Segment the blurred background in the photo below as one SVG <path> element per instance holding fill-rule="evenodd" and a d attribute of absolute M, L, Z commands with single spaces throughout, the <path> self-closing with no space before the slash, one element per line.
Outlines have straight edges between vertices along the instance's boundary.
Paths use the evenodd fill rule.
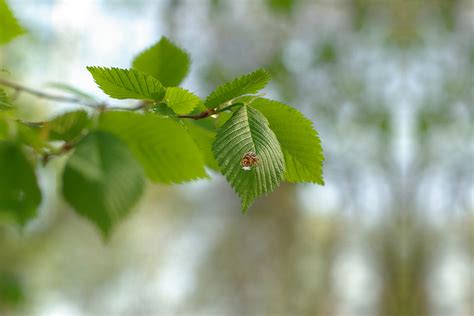
<path fill-rule="evenodd" d="M 8 0 L 9 4 L 29 33 L 0 50 L 0 67 L 9 70 L 8 79 L 45 90 L 50 82 L 68 83 L 105 99 L 86 70 L 87 65 L 128 67 L 136 54 L 165 35 L 190 52 L 194 64 L 184 86 L 204 98 L 219 83 L 259 67 L 270 69 L 274 79 L 266 90 L 267 96 L 295 106 L 315 122 L 325 149 L 325 186 L 284 184 L 274 193 L 259 200 L 245 216 L 241 214 L 238 198 L 222 176 L 212 173 L 212 179 L 172 186 L 148 185 L 147 193 L 131 216 L 116 228 L 109 243 L 104 243 L 93 225 L 74 213 L 56 193 L 60 185 L 57 180 L 65 161 L 57 158 L 39 172 L 44 198 L 39 217 L 21 231 L 17 227 L 0 223 L 0 315 L 15 316 L 183 315 L 408 316 L 473 316 L 474 312 L 474 3 L 470 0 L 282 0 Z M 48 102 L 21 95 L 18 101 L 24 119 L 41 120 L 73 108 L 69 105 Z"/>

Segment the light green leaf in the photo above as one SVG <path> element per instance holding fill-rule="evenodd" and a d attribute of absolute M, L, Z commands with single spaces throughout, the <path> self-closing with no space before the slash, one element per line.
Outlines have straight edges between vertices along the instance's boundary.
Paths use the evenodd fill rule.
<path fill-rule="evenodd" d="M 41 202 L 41 193 L 37 183 L 36 176 L 32 165 L 28 160 L 20 146 L 14 143 L 4 141 L 0 141 L 0 213 L 4 212 L 14 218 L 22 225 L 31 218 L 35 217 L 37 209 Z"/>
<path fill-rule="evenodd" d="M 216 133 L 215 131 L 211 130 L 200 125 L 195 121 L 185 121 L 184 123 L 203 154 L 205 162 L 208 167 L 217 171 L 220 170 L 212 152 L 212 145 L 215 139 Z"/>
<path fill-rule="evenodd" d="M 99 87 L 108 95 L 113 98 L 120 99 L 160 100 L 161 100 L 165 92 L 165 89 L 159 81 L 153 77 L 133 69 L 106 68 L 104 67 L 87 67 Z"/>
<path fill-rule="evenodd" d="M 242 106 L 222 127 L 218 132 L 213 147 L 213 151 L 216 159 L 223 174 L 242 200 L 242 208 L 245 212 L 256 198 L 274 190 L 278 186 L 282 179 L 284 174 L 284 160 L 282 151 L 275 135 L 269 127 L 266 118 L 258 111 L 250 107 Z M 245 155 L 254 153 L 259 161 L 249 170 L 245 170 L 241 165 L 241 161 Z"/>
<path fill-rule="evenodd" d="M 133 68 L 157 78 L 165 87 L 177 86 L 181 83 L 188 73 L 190 64 L 190 59 L 188 53 L 174 44 L 165 37 L 162 37 L 160 41 L 151 47 L 139 54 L 134 60 L 132 64 Z"/>
<path fill-rule="evenodd" d="M 89 117 L 87 112 L 83 110 L 76 111 L 65 113 L 55 118 L 49 122 L 45 123 L 44 128 L 47 128 L 49 132 L 49 139 L 54 140 L 59 140 L 70 141 L 77 137 L 81 135 L 82 131 L 86 128 L 89 122 Z"/>
<path fill-rule="evenodd" d="M 131 209 L 138 201 L 143 191 L 144 185 L 143 171 L 138 163 L 128 149 L 126 145 L 113 135 L 103 132 L 93 132 L 77 145 L 74 152 L 67 162 L 63 175 L 63 194 L 67 202 L 81 215 L 87 218 L 97 225 L 106 238 L 115 224 L 129 214 Z"/>
<path fill-rule="evenodd" d="M 180 114 L 187 114 L 191 112 L 201 103 L 201 99 L 197 96 L 190 92 L 182 88 L 178 87 L 170 87 L 172 88 L 167 88 L 164 100 L 170 108 L 174 110 L 175 113 Z"/>
<path fill-rule="evenodd" d="M 205 105 L 209 108 L 214 108 L 235 98 L 247 94 L 253 94 L 264 88 L 267 85 L 271 78 L 271 76 L 269 72 L 263 69 L 259 69 L 251 73 L 239 77 L 218 87 L 209 95 L 205 101 Z"/>
<path fill-rule="evenodd" d="M 0 111 L 7 111 L 13 109 L 13 106 L 9 98 L 3 89 L 0 88 Z"/>
<path fill-rule="evenodd" d="M 16 123 L 16 136 L 18 140 L 25 145 L 29 146 L 37 151 L 39 151 L 45 147 L 46 142 L 46 138 L 41 132 L 41 128 L 37 125 L 30 123 L 18 121 Z"/>
<path fill-rule="evenodd" d="M 21 35 L 25 33 L 24 28 L 20 25 L 15 17 L 9 8 L 5 0 L 0 0 L 0 45 L 8 43 L 16 37 Z"/>
<path fill-rule="evenodd" d="M 317 132 L 313 127 L 312 122 L 306 118 L 297 110 L 287 105 L 274 101 L 262 98 L 254 101 L 251 106 L 261 112 L 268 120 L 271 128 L 277 137 L 282 149 L 285 159 L 286 172 L 285 175 L 285 180 L 291 182 L 308 182 L 324 184 L 322 168 L 324 157 L 320 140 Z"/>
<path fill-rule="evenodd" d="M 99 128 L 114 134 L 123 140 L 129 147 L 132 152 L 143 167 L 148 177 L 154 182 L 169 183 L 179 183 L 199 178 L 203 178 L 207 177 L 204 167 L 204 159 L 197 145 L 187 130 L 179 121 L 172 118 L 167 118 L 152 114 L 143 114 L 127 112 L 112 111 L 103 113 L 100 118 Z"/>

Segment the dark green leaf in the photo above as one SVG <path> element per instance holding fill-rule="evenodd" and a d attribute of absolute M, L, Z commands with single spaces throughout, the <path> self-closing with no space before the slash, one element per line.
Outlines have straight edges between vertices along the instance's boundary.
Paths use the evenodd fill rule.
<path fill-rule="evenodd" d="M 113 135 L 103 132 L 93 132 L 78 144 L 74 152 L 67 162 L 63 176 L 63 194 L 67 202 L 80 214 L 95 223 L 106 238 L 109 234 L 113 225 L 129 214 L 131 209 L 138 201 L 143 191 L 144 185 L 143 171 L 125 144 Z"/>
<path fill-rule="evenodd" d="M 282 179 L 284 174 L 284 157 L 277 139 L 274 133 L 269 127 L 266 118 L 258 111 L 250 107 L 242 106 L 222 127 L 218 132 L 213 147 L 213 151 L 216 159 L 219 165 L 220 169 L 242 200 L 242 209 L 245 211 L 252 203 L 256 198 L 274 190 L 278 186 Z M 255 154 L 258 161 L 249 170 L 245 170 L 241 164 L 242 160 L 245 156 Z"/>
<path fill-rule="evenodd" d="M 36 215 L 36 211 L 41 201 L 41 193 L 37 183 L 36 176 L 32 165 L 28 160 L 20 146 L 14 143 L 4 141 L 0 141 L 0 213 L 5 212 L 17 220 L 21 225 Z"/>

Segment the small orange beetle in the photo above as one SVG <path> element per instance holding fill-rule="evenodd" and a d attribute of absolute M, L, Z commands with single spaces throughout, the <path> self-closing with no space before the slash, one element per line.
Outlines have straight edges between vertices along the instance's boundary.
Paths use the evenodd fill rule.
<path fill-rule="evenodd" d="M 242 158 L 240 162 L 240 166 L 241 165 L 243 170 L 249 171 L 250 170 L 259 163 L 259 158 L 255 152 L 247 152 Z"/>

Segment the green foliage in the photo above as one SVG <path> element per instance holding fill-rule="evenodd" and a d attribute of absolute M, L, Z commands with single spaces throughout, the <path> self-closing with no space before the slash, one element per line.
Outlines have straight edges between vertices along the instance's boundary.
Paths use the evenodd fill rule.
<path fill-rule="evenodd" d="M 68 154 L 62 180 L 62 195 L 76 212 L 93 222 L 107 238 L 116 223 L 129 214 L 143 192 L 145 177 L 156 183 L 179 183 L 208 177 L 205 166 L 223 174 L 242 200 L 242 211 L 246 211 L 257 198 L 275 190 L 281 181 L 324 183 L 322 172 L 323 153 L 319 138 L 310 121 L 294 108 L 278 102 L 260 98 L 256 94 L 269 83 L 271 76 L 266 70 L 260 69 L 218 86 L 205 100 L 177 85 L 184 79 L 189 69 L 190 60 L 188 54 L 164 37 L 159 42 L 136 57 L 132 69 L 86 67 L 101 90 L 112 98 L 141 100 L 137 105 L 119 111 L 99 102 L 91 95 L 67 84 L 57 83 L 47 85 L 70 96 L 69 101 L 90 106 L 90 111 L 78 110 L 62 114 L 45 122 L 26 122 L 18 118 L 9 99 L 5 91 L 0 89 L 0 212 L 14 217 L 21 225 L 34 216 L 41 199 L 33 167 L 24 154 L 22 147 L 28 147 L 31 155 L 45 163 L 58 156 Z M 24 92 L 47 97 L 47 93 L 37 93 L 28 88 Z M 274 1 L 274 5 L 286 5 L 289 1 Z M 19 87 L 3 79 L 4 86 Z M 54 100 L 58 100 L 58 96 L 50 96 Z"/>
<path fill-rule="evenodd" d="M 79 110 L 63 114 L 55 118 L 51 121 L 45 123 L 45 127 L 49 132 L 49 139 L 54 140 L 58 140 L 71 141 L 80 136 L 83 131 L 89 123 L 89 116 L 85 110 Z"/>
<path fill-rule="evenodd" d="M 37 208 L 41 202 L 41 193 L 37 183 L 36 176 L 32 165 L 19 145 L 15 143 L 6 141 L 0 141 L 0 214 L 5 213 L 18 221 L 22 225 L 28 220 L 36 215 Z"/>
<path fill-rule="evenodd" d="M 275 134 L 281 146 L 285 159 L 285 180 L 291 182 L 311 182 L 320 184 L 324 184 L 322 172 L 322 164 L 324 159 L 322 147 L 317 133 L 313 128 L 312 122 L 304 117 L 300 112 L 293 108 L 278 102 L 266 99 L 260 98 L 251 103 L 251 106 L 260 111 L 268 120 L 271 128 Z"/>
<path fill-rule="evenodd" d="M 0 111 L 7 111 L 13 109 L 13 106 L 9 98 L 3 89 L 0 89 Z"/>
<path fill-rule="evenodd" d="M 42 148 L 46 146 L 47 142 L 46 143 L 46 138 L 42 132 L 41 128 L 38 126 L 24 122 L 19 121 L 15 124 L 14 128 L 16 131 L 16 137 L 19 142 L 30 147 L 36 151 L 41 151 Z"/>
<path fill-rule="evenodd" d="M 166 87 L 178 86 L 186 76 L 189 70 L 190 62 L 189 55 L 182 49 L 175 45 L 165 37 L 162 37 L 160 41 L 151 47 L 139 54 L 134 60 L 132 64 L 133 68 L 157 78 Z"/>
<path fill-rule="evenodd" d="M 241 76 L 233 80 L 218 87 L 209 95 L 205 101 L 205 105 L 209 108 L 214 108 L 233 100 L 233 99 L 243 95 L 256 93 L 267 85 L 271 78 L 270 73 L 263 69 L 259 69 L 251 73 Z"/>
<path fill-rule="evenodd" d="M 113 98 L 120 99 L 133 99 L 160 100 L 163 96 L 166 90 L 159 81 L 153 77 L 144 73 L 131 69 L 108 68 L 102 67 L 87 67 L 87 68 L 100 88 L 108 95 Z"/>
<path fill-rule="evenodd" d="M 128 149 L 126 145 L 113 135 L 103 132 L 92 132 L 82 141 L 78 145 L 66 165 L 63 176 L 63 194 L 68 203 L 80 214 L 96 224 L 106 238 L 109 234 L 113 225 L 130 213 L 131 208 L 136 204 L 143 191 L 144 185 L 143 171 L 138 163 Z"/>
<path fill-rule="evenodd" d="M 175 113 L 180 114 L 186 114 L 191 112 L 201 103 L 201 99 L 192 93 L 182 88 L 178 87 L 171 87 L 167 88 L 165 96 L 163 101 L 172 109 L 173 109 Z"/>
<path fill-rule="evenodd" d="M 179 121 L 151 114 L 143 114 L 123 112 L 104 112 L 100 118 L 99 128 L 114 134 L 125 142 L 143 167 L 148 178 L 154 182 L 167 183 L 180 183 L 195 179 L 207 177 L 204 167 L 204 159 L 197 145 L 185 127 Z"/>
<path fill-rule="evenodd" d="M 212 145 L 216 136 L 216 132 L 212 130 L 206 128 L 198 124 L 194 120 L 185 122 L 186 127 L 194 139 L 203 155 L 206 166 L 214 170 L 219 171 L 219 168 L 212 151 Z"/>
<path fill-rule="evenodd" d="M 213 147 L 213 151 L 220 168 L 225 176 L 236 192 L 242 198 L 242 208 L 245 212 L 256 198 L 274 190 L 279 184 L 283 178 L 284 172 L 284 160 L 282 151 L 275 135 L 268 125 L 268 121 L 259 111 L 247 106 L 242 106 L 223 126 L 218 132 Z M 259 161 L 249 170 L 245 170 L 241 165 L 241 161 L 245 155 L 250 153 L 255 153 Z"/>
<path fill-rule="evenodd" d="M 18 305 L 24 301 L 25 297 L 24 289 L 20 280 L 15 274 L 8 272 L 4 271 L 0 271 L 0 308 L 6 306 L 13 306 Z"/>
<path fill-rule="evenodd" d="M 9 42 L 15 38 L 25 33 L 24 28 L 20 25 L 15 17 L 9 8 L 5 0 L 0 0 L 0 45 L 5 44 Z"/>

